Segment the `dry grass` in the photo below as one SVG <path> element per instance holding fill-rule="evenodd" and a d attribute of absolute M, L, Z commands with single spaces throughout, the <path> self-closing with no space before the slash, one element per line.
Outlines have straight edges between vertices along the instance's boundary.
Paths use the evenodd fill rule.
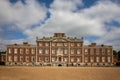
<path fill-rule="evenodd" d="M 24 66 L 20 67 L 17 67 L 13 66 L 15 67 L 5 66 L 0 66 L 0 80 L 120 80 L 120 68 L 114 67 L 22 67 Z"/>

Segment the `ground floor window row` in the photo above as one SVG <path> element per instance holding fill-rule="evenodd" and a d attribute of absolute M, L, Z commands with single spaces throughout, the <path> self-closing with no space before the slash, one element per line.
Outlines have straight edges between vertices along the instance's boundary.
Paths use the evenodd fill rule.
<path fill-rule="evenodd" d="M 66 57 L 58 56 L 56 57 L 51 57 L 51 62 L 70 62 L 68 61 L 73 62 L 85 62 L 85 63 L 89 62 L 93 63 L 94 62 L 104 62 L 102 63 L 107 62 L 111 62 L 112 58 L 111 60 L 111 57 L 92 57 L 94 56 L 90 57 L 84 57 L 84 61 L 81 60 L 83 60 L 82 57 L 70 57 L 70 60 L 69 57 Z M 50 57 L 46 56 L 47 57 L 43 56 L 45 57 L 37 57 L 37 60 L 35 56 L 30 56 L 32 57 L 26 56 L 22 57 L 24 56 L 18 56 L 20 57 L 15 56 L 11 57 L 13 56 L 8 56 L 8 61 L 11 62 L 36 62 L 34 61 L 41 62 L 50 62 Z"/>
<path fill-rule="evenodd" d="M 70 66 L 75 66 L 77 67 L 82 66 L 80 67 L 88 66 L 92 66 L 90 67 L 95 66 L 100 66 L 98 67 L 107 66 L 112 66 L 115 64 L 111 63 L 106 63 L 108 62 L 104 63 L 71 63 L 73 62 L 69 63 L 56 63 L 52 62 L 50 63 L 46 63 L 36 62 L 38 63 L 34 62 L 7 62 L 6 65 L 17 65 L 21 66 L 19 65 L 24 66 L 24 65 L 27 66 L 25 65 L 29 66 L 33 66 L 31 65 L 38 66 L 65 66 L 69 67 Z"/>

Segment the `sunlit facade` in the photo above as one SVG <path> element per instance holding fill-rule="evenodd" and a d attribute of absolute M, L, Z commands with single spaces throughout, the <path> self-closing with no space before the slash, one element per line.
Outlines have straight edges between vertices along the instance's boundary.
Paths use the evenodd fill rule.
<path fill-rule="evenodd" d="M 66 33 L 54 33 L 54 36 L 52 37 L 48 37 L 38 38 L 37 36 L 36 41 L 36 45 L 31 45 L 26 42 L 23 42 L 23 44 L 17 44 L 7 45 L 6 60 L 6 65 L 30 65 L 47 66 L 59 66 L 57 65 L 66 66 L 111 66 L 113 63 L 113 50 L 112 46 L 100 45 L 96 45 L 96 43 L 92 43 L 89 45 L 84 45 L 84 42 L 82 38 L 80 39 L 79 39 L 75 37 L 68 37 L 64 34 Z"/>

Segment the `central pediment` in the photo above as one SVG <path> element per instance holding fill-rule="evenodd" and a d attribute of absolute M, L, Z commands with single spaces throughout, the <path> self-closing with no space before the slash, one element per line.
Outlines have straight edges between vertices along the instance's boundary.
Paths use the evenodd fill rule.
<path fill-rule="evenodd" d="M 62 38 L 57 38 L 52 40 L 54 42 L 67 42 L 67 40 Z"/>

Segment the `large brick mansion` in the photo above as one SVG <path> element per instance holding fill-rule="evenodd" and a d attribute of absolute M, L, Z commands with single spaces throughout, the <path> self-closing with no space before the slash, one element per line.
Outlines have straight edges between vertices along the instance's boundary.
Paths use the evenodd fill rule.
<path fill-rule="evenodd" d="M 83 39 L 79 39 L 75 37 L 68 37 L 64 34 L 66 33 L 54 33 L 54 36 L 52 37 L 48 37 L 38 38 L 37 36 L 36 41 L 36 45 L 32 45 L 26 42 L 23 42 L 23 44 L 13 44 L 7 45 L 6 58 L 6 65 L 35 65 L 44 66 L 48 65 L 53 66 L 59 66 L 57 65 L 68 66 L 70 65 L 75 66 L 85 66 L 83 65 L 90 66 L 100 66 L 98 65 L 105 66 L 111 66 L 113 63 L 113 50 L 112 46 L 100 45 L 96 45 L 96 43 L 92 43 L 89 45 L 84 45 L 84 43 Z"/>

